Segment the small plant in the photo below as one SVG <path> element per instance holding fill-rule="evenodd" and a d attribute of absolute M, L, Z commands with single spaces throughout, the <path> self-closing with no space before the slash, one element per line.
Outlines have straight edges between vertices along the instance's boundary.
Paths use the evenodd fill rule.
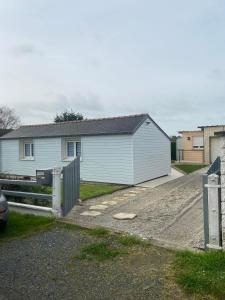
<path fill-rule="evenodd" d="M 138 237 L 127 235 L 120 235 L 118 238 L 118 242 L 123 245 L 126 246 L 131 246 L 140 245 L 145 246 L 149 245 L 149 243 L 140 239 L 136 238 Z"/>
<path fill-rule="evenodd" d="M 109 235 L 109 231 L 107 229 L 100 227 L 95 227 L 97 228 L 90 229 L 89 234 L 93 236 L 100 237 L 106 236 Z"/>
<path fill-rule="evenodd" d="M 123 252 L 118 249 L 111 247 L 107 242 L 103 241 L 95 243 L 86 246 L 82 248 L 80 253 L 77 257 L 80 259 L 95 259 L 98 261 L 102 261 L 110 259 L 122 254 L 122 253 Z"/>

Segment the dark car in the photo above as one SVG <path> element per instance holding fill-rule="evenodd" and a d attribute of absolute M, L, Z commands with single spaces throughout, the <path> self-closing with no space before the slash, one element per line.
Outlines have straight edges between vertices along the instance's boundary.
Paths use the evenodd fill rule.
<path fill-rule="evenodd" d="M 8 219 L 8 204 L 6 198 L 1 192 L 0 190 L 0 228 L 4 228 L 3 229 L 6 227 Z"/>

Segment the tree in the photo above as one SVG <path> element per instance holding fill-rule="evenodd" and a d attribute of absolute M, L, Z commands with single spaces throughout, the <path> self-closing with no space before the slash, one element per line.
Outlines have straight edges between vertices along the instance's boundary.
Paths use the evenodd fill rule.
<path fill-rule="evenodd" d="M 18 127 L 20 123 L 20 120 L 18 116 L 16 115 L 14 110 L 9 108 L 10 107 L 4 106 L 0 106 L 0 128 L 3 129 L 12 129 Z"/>
<path fill-rule="evenodd" d="M 54 122 L 57 123 L 69 121 L 83 120 L 84 119 L 83 115 L 78 112 L 79 113 L 76 113 L 71 110 L 70 112 L 66 111 L 60 114 L 57 114 L 55 118 L 54 117 Z"/>

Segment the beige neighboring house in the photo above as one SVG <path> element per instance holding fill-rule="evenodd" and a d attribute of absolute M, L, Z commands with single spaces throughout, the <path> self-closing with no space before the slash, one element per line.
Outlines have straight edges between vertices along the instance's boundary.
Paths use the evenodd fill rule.
<path fill-rule="evenodd" d="M 179 131 L 180 136 L 177 140 L 177 160 L 182 161 L 189 162 L 204 163 L 202 162 L 208 163 L 212 163 L 220 153 L 221 145 L 221 140 L 222 142 L 221 136 L 225 130 L 225 125 L 213 125 L 211 126 L 197 126 L 201 130 L 189 131 Z"/>

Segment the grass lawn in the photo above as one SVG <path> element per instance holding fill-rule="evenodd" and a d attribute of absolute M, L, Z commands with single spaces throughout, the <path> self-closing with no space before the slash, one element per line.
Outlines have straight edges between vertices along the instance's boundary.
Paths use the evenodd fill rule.
<path fill-rule="evenodd" d="M 80 188 L 80 196 L 81 200 L 86 200 L 86 199 L 100 196 L 108 194 L 110 194 L 116 191 L 124 188 L 125 186 L 123 185 L 98 183 L 81 183 Z"/>
<path fill-rule="evenodd" d="M 10 212 L 9 217 L 8 225 L 4 231 L 2 229 L 0 232 L 0 243 L 14 238 L 27 236 L 28 235 L 42 230 L 47 229 L 52 225 L 54 224 L 55 220 L 52 218 L 39 216 L 29 215 L 25 215 L 14 212 Z"/>
<path fill-rule="evenodd" d="M 210 295 L 214 296 L 217 299 L 225 299 L 225 252 L 215 252 L 197 253 L 193 253 L 186 251 L 184 252 L 179 252 L 176 254 L 175 265 L 175 276 L 177 283 L 181 285 L 186 291 L 190 293 L 199 294 L 203 296 Z"/>
<path fill-rule="evenodd" d="M 174 164 L 175 168 L 179 169 L 187 174 L 191 173 L 195 171 L 203 168 L 207 166 L 207 164 L 175 164 L 175 166 Z"/>

